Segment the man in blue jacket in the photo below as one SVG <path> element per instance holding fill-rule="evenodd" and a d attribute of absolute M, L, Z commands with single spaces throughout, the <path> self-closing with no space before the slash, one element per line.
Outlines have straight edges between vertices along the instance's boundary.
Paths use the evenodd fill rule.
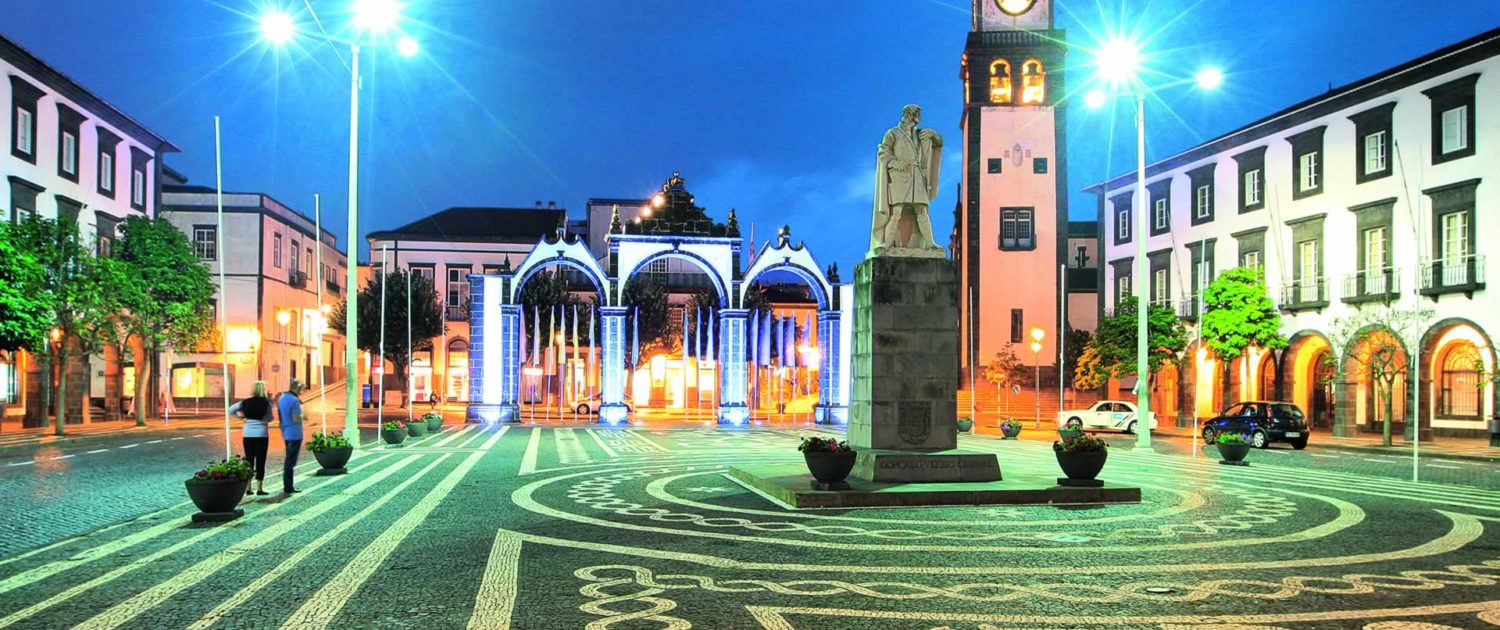
<path fill-rule="evenodd" d="M 294 378 L 290 382 L 288 391 L 283 392 L 277 399 L 278 421 L 285 444 L 285 461 L 283 475 L 283 491 L 287 494 L 299 492 L 294 486 L 293 477 L 303 439 L 303 412 L 299 396 L 305 387 L 300 381 Z"/>

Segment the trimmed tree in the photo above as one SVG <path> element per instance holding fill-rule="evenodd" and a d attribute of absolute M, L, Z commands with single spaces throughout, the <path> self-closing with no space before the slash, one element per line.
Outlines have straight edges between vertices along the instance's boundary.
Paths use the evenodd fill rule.
<path fill-rule="evenodd" d="M 42 284 L 43 270 L 35 256 L 17 246 L 14 223 L 0 223 L 0 352 L 12 354 L 23 349 L 34 350 L 45 345 L 48 332 L 51 327 L 52 295 L 33 291 Z M 4 392 L 0 392 L 0 419 L 4 416 L 5 405 Z"/>
<path fill-rule="evenodd" d="M 1400 307 L 1388 305 L 1362 308 L 1332 321 L 1329 336 L 1330 343 L 1342 358 L 1333 366 L 1339 378 L 1344 381 L 1367 378 L 1373 384 L 1378 402 L 1383 406 L 1382 439 L 1384 446 L 1392 446 L 1392 424 L 1396 382 L 1408 376 L 1412 360 L 1405 349 L 1415 347 L 1421 334 L 1433 317 L 1434 311 L 1430 309 Z M 1413 409 L 1409 411 L 1414 417 L 1420 410 Z"/>
<path fill-rule="evenodd" d="M 168 344 L 178 348 L 191 348 L 213 333 L 215 326 L 212 299 L 216 289 L 207 266 L 201 264 L 185 234 L 165 220 L 130 217 L 123 225 L 123 237 L 115 251 L 115 259 L 121 267 L 117 292 L 123 309 L 120 316 L 122 337 L 139 336 L 145 351 L 135 358 L 136 426 L 145 426 L 148 413 L 154 407 L 145 393 L 154 391 L 161 386 L 151 381 L 156 371 L 147 363 Z M 225 387 L 229 387 L 226 374 Z"/>
<path fill-rule="evenodd" d="M 63 435 L 68 401 L 68 359 L 82 357 L 98 339 L 113 335 L 119 308 L 117 286 L 121 279 L 116 261 L 96 259 L 81 242 L 76 221 L 66 217 L 58 221 L 33 217 L 15 227 L 17 248 L 37 258 L 42 270 L 41 283 L 27 290 L 30 294 L 52 294 L 51 319 L 58 337 L 50 343 L 42 341 L 40 345 L 43 373 L 50 375 L 50 365 L 60 365 L 55 401 L 57 420 L 53 430 L 56 435 Z M 44 412 L 43 425 L 47 422 Z"/>
<path fill-rule="evenodd" d="M 1066 380 L 1068 387 L 1075 389 L 1081 387 L 1076 381 L 1076 375 L 1083 355 L 1092 338 L 1092 333 L 1086 330 L 1074 329 L 1067 327 L 1065 336 L 1064 363 L 1062 374 Z M 1085 387 L 1085 389 L 1091 389 L 1095 387 Z"/>
<path fill-rule="evenodd" d="M 381 356 L 391 363 L 401 385 L 403 407 L 407 405 L 408 354 L 408 325 L 407 292 L 409 271 L 398 270 L 388 273 L 375 273 L 357 295 L 359 348 L 375 356 Z M 442 335 L 445 329 L 444 309 L 432 284 L 423 274 L 417 273 L 410 277 L 411 301 L 411 351 L 432 350 L 432 338 Z M 344 329 L 348 305 L 347 298 L 339 305 L 330 318 L 331 329 Z M 384 347 L 382 356 L 381 313 L 381 293 L 385 294 Z"/>
<path fill-rule="evenodd" d="M 1204 343 L 1221 363 L 1225 375 L 1221 378 L 1224 400 L 1228 400 L 1229 376 L 1232 362 L 1246 354 L 1250 348 L 1257 347 L 1267 350 L 1278 350 L 1287 347 L 1287 340 L 1280 332 L 1281 325 L 1280 314 L 1268 294 L 1261 273 L 1255 269 L 1238 267 L 1224 271 L 1204 291 L 1199 333 Z"/>
<path fill-rule="evenodd" d="M 1121 300 L 1114 316 L 1102 320 L 1085 350 L 1075 377 L 1087 383 L 1101 382 L 1110 378 L 1123 378 L 1137 374 L 1137 302 L 1134 296 Z M 1152 383 L 1158 368 L 1175 360 L 1185 350 L 1188 340 L 1185 326 L 1171 309 L 1157 305 L 1150 305 L 1147 313 L 1148 385 Z M 1088 356 L 1088 349 L 1093 349 L 1093 357 Z"/>

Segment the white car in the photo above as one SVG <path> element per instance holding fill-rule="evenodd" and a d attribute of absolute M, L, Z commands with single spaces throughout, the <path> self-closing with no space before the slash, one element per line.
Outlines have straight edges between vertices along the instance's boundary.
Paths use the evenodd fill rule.
<path fill-rule="evenodd" d="M 1085 429 L 1105 429 L 1120 430 L 1126 433 L 1134 433 L 1137 425 L 1137 417 L 1135 404 L 1130 402 L 1105 400 L 1096 403 L 1088 409 L 1080 410 L 1068 410 L 1060 412 L 1057 418 L 1059 429 L 1076 420 Z M 1155 413 L 1150 412 L 1150 429 L 1156 431 L 1158 424 Z"/>

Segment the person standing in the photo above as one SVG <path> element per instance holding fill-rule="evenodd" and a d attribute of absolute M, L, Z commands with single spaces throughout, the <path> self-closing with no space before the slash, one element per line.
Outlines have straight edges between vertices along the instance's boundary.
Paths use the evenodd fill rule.
<path fill-rule="evenodd" d="M 272 416 L 271 405 L 264 382 L 258 381 L 254 385 L 250 397 L 234 404 L 228 409 L 227 414 L 240 417 L 245 421 L 242 440 L 246 458 L 250 463 L 254 471 L 256 486 L 255 494 L 264 496 L 268 494 L 264 489 L 264 475 L 269 441 L 268 434 L 268 424 Z M 246 494 L 250 496 L 251 490 L 247 487 Z"/>
<path fill-rule="evenodd" d="M 290 382 L 288 391 L 282 393 L 277 400 L 278 419 L 286 449 L 283 476 L 283 493 L 288 494 L 299 492 L 294 486 L 293 481 L 294 472 L 303 439 L 303 413 L 299 396 L 305 386 L 297 379 L 293 378 Z"/>

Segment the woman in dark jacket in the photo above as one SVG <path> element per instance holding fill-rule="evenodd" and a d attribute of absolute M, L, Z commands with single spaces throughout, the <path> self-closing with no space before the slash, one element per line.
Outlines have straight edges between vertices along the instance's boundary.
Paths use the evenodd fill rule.
<path fill-rule="evenodd" d="M 263 482 L 269 442 L 268 433 L 268 423 L 272 417 L 272 405 L 267 395 L 265 383 L 258 381 L 254 384 L 251 397 L 229 407 L 228 414 L 244 418 L 243 443 L 246 456 L 254 470 L 257 495 L 267 495 L 263 488 Z M 252 493 L 247 486 L 247 495 Z"/>

